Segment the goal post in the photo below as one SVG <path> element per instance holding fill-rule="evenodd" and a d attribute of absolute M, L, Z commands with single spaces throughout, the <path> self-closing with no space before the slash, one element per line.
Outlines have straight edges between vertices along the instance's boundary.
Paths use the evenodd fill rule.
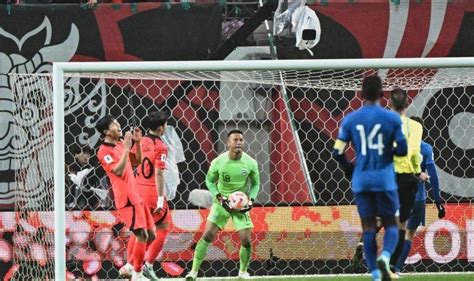
<path fill-rule="evenodd" d="M 181 172 L 182 183 L 174 201 L 173 224 L 178 233 L 165 249 L 164 260 L 176 262 L 173 266 L 189 267 L 191 242 L 198 237 L 193 234 L 205 220 L 206 211 L 195 210 L 186 201 L 189 189 L 203 188 L 207 162 L 225 149 L 221 139 L 229 129 L 243 128 L 250 153 L 257 158 L 261 169 L 262 191 L 257 203 L 266 207 L 253 209 L 263 221 L 254 221 L 258 239 L 253 260 L 262 260 L 269 251 L 283 260 L 303 260 L 315 267 L 323 261 L 321 270 L 303 266 L 293 270 L 289 261 L 284 272 L 298 274 L 347 272 L 347 260 L 352 251 L 360 231 L 349 183 L 330 156 L 333 141 L 337 134 L 338 122 L 348 113 L 363 104 L 359 95 L 362 78 L 373 73 L 382 76 L 385 92 L 397 87 L 408 89 L 412 105 L 408 114 L 424 116 L 433 132 L 428 138 L 434 144 L 442 189 L 463 217 L 462 222 L 471 219 L 463 204 L 472 201 L 474 186 L 469 164 L 471 152 L 469 118 L 473 115 L 467 101 L 472 101 L 474 81 L 474 58 L 405 58 L 399 59 L 277 60 L 243 61 L 115 62 L 53 62 L 53 74 L 10 74 L 17 109 L 26 102 L 39 103 L 45 112 L 52 109 L 53 157 L 46 159 L 54 168 L 52 185 L 44 184 L 42 188 L 54 188 L 54 217 L 54 256 L 54 273 L 56 280 L 66 280 L 66 263 L 73 256 L 82 258 L 101 250 L 94 258 L 112 260 L 106 271 L 106 278 L 117 278 L 115 269 L 123 260 L 123 246 L 119 243 L 110 243 L 110 249 L 100 249 L 99 242 L 125 235 L 122 231 L 110 230 L 118 221 L 109 214 L 93 214 L 97 210 L 102 210 L 104 205 L 71 209 L 66 202 L 68 190 L 64 183 L 68 180 L 64 166 L 70 153 L 71 135 L 87 144 L 98 144 L 93 125 L 99 117 L 115 111 L 124 123 L 131 118 L 141 120 L 159 104 L 166 108 L 172 104 L 175 119 L 182 118 L 174 125 L 181 138 L 186 140 L 184 152 L 188 157 Z M 440 263 L 453 261 L 455 270 L 464 267 L 455 260 L 474 255 L 450 246 L 450 239 L 438 243 L 450 256 L 427 250 L 422 254 Z M 213 248 L 214 260 L 225 259 L 237 262 L 239 256 L 226 244 Z M 40 246 L 44 237 L 23 225 L 18 231 L 18 239 L 34 233 L 33 243 Z M 38 205 L 29 209 L 43 213 L 30 215 L 40 217 L 41 223 L 28 223 L 33 227 L 46 221 L 50 210 Z M 73 268 L 95 274 L 98 265 L 81 261 Z M 447 229 L 464 233 L 459 237 L 467 237 L 467 229 L 447 220 Z M 439 119 L 456 114 L 454 129 L 445 127 Z M 449 148 L 455 152 L 450 155 L 441 148 L 441 143 L 457 133 Z M 458 103 L 442 90 L 462 88 Z M 427 231 L 437 231 L 443 226 L 429 212 L 432 224 Z M 35 176 L 26 179 L 17 177 L 21 187 L 34 184 Z M 87 235 L 70 238 L 65 234 L 87 228 Z M 53 98 L 35 97 L 38 88 Z M 280 240 L 287 241 L 278 250 L 273 243 Z M 88 249 L 87 239 L 94 240 L 94 249 Z M 272 216 L 277 214 L 291 221 L 280 221 Z M 210 267 L 208 277 L 220 273 Z M 29 200 L 28 191 L 22 191 L 22 199 Z M 229 116 L 219 115 L 223 107 L 229 112 Z M 87 123 L 87 133 L 79 127 Z M 30 258 L 19 256 L 20 263 Z M 23 119 L 19 111 L 14 119 Z M 334 245 L 342 250 L 334 254 Z M 441 271 L 442 266 L 431 266 Z M 296 226 L 293 234 L 290 224 Z M 423 265 L 421 272 L 429 268 Z M 84 223 L 86 216 L 90 224 Z"/>
<path fill-rule="evenodd" d="M 131 62 L 59 62 L 52 64 L 57 66 L 56 71 L 61 71 L 64 73 L 80 73 L 84 72 L 95 73 L 104 73 L 108 72 L 112 73 L 129 72 L 174 72 L 197 71 L 277 71 L 300 70 L 332 70 L 355 69 L 378 69 L 431 68 L 468 68 L 472 67 L 473 57 L 457 57 L 455 58 L 394 58 L 372 59 L 337 59 L 305 60 L 254 60 L 250 61 L 242 60 L 231 61 L 227 60 L 223 61 L 159 61 L 153 62 L 149 61 Z"/>
<path fill-rule="evenodd" d="M 248 71 L 253 72 L 257 71 L 270 72 L 270 81 L 280 82 L 286 99 L 286 77 L 280 72 L 289 71 L 305 71 L 356 69 L 393 69 L 422 68 L 469 68 L 474 66 L 474 58 L 406 58 L 404 59 L 356 59 L 334 60 L 294 60 L 260 61 L 222 61 L 144 62 L 86 62 L 54 63 L 53 68 L 54 124 L 54 156 L 55 190 L 54 194 L 55 218 L 55 254 L 56 258 L 55 267 L 55 275 L 60 280 L 65 280 L 66 267 L 65 250 L 65 213 L 64 170 L 61 166 L 64 161 L 64 93 L 64 74 L 71 73 L 120 73 L 126 73 L 149 72 L 217 72 Z M 303 154 L 299 145 L 298 153 L 302 158 Z M 309 194 L 314 194 L 311 184 L 307 184 L 311 190 Z M 291 119 L 293 114 L 288 110 L 288 115 Z M 303 164 L 306 168 L 306 160 L 302 159 Z M 309 183 L 309 175 L 305 175 Z M 262 75 L 261 79 L 269 78 Z"/>
<path fill-rule="evenodd" d="M 65 214 L 66 210 L 65 201 L 65 183 L 66 181 L 64 167 L 65 160 L 64 115 L 64 72 L 58 64 L 53 64 L 53 76 L 52 80 L 53 86 L 53 126 L 54 142 L 53 146 L 54 154 L 54 222 L 55 232 L 54 236 L 55 266 L 55 276 L 56 280 L 66 280 L 66 219 Z"/>

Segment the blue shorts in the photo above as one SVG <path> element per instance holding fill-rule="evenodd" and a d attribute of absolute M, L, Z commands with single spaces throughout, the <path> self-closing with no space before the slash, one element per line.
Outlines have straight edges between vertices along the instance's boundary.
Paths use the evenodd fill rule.
<path fill-rule="evenodd" d="M 397 190 L 390 191 L 386 191 L 376 192 L 367 191 L 359 192 L 355 193 L 355 200 L 358 210 L 359 214 L 361 218 L 374 217 L 389 217 L 398 215 L 400 206 L 398 194 Z"/>
<path fill-rule="evenodd" d="M 418 200 L 417 202 L 416 200 L 410 217 L 409 218 L 407 225 L 407 229 L 414 230 L 416 230 L 418 226 L 423 225 L 421 226 L 425 226 L 425 209 L 426 209 L 424 200 Z"/>

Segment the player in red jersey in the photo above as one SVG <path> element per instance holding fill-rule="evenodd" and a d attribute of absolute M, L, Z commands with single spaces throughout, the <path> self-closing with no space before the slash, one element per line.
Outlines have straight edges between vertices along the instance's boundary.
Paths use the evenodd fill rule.
<path fill-rule="evenodd" d="M 164 171 L 166 168 L 167 148 L 160 138 L 165 131 L 168 118 L 168 114 L 159 110 L 149 115 L 147 121 L 149 129 L 148 133 L 142 138 L 141 145 L 143 155 L 143 159 L 141 165 L 137 167 L 137 171 L 136 182 L 139 194 L 144 201 L 146 207 L 150 214 L 152 214 L 156 229 L 154 241 L 148 245 L 145 257 L 145 263 L 143 267 L 144 276 L 152 280 L 158 280 L 153 268 L 153 264 L 163 247 L 168 231 L 168 204 L 165 197 L 164 184 Z M 128 264 L 121 268 L 121 272 L 126 276 L 128 271 L 131 269 L 132 260 L 128 259 Z M 134 246 L 129 245 L 128 250 L 130 252 Z"/>
<path fill-rule="evenodd" d="M 142 272 L 142 266 L 146 249 L 147 243 L 154 239 L 154 232 L 153 219 L 148 211 L 146 211 L 143 201 L 137 191 L 132 165 L 139 165 L 142 161 L 141 148 L 141 144 L 142 135 L 139 129 L 134 130 L 133 134 L 130 132 L 126 132 L 123 141 L 119 140 L 122 136 L 121 126 L 113 117 L 108 115 L 100 119 L 96 125 L 96 130 L 101 133 L 103 141 L 98 150 L 98 159 L 110 180 L 114 196 L 114 201 L 118 216 L 123 222 L 133 233 L 132 237 L 136 238 L 132 253 L 134 262 L 133 268 L 132 280 L 146 280 Z M 132 146 L 137 146 L 133 149 L 135 153 L 131 153 Z"/>

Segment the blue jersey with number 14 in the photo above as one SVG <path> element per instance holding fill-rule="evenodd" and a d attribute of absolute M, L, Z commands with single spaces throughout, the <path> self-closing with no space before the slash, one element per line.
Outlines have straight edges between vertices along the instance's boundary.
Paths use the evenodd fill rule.
<path fill-rule="evenodd" d="M 352 180 L 352 188 L 353 192 L 371 191 L 375 192 L 397 190 L 393 161 L 394 142 L 402 141 L 405 138 L 402 132 L 402 122 L 399 115 L 383 108 L 379 105 L 365 105 L 360 109 L 350 113 L 344 119 L 340 127 L 338 139 L 345 142 L 352 142 L 356 153 L 356 158 Z"/>

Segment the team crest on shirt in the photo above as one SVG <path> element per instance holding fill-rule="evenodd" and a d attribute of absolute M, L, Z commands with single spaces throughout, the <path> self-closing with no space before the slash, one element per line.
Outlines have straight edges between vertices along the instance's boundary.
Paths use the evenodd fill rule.
<path fill-rule="evenodd" d="M 242 175 L 240 176 L 244 176 L 244 177 L 248 175 L 248 170 L 244 168 L 242 169 L 240 174 Z"/>
<path fill-rule="evenodd" d="M 113 163 L 113 158 L 109 155 L 105 155 L 104 158 L 104 162 L 105 160 L 106 164 L 110 164 Z"/>

